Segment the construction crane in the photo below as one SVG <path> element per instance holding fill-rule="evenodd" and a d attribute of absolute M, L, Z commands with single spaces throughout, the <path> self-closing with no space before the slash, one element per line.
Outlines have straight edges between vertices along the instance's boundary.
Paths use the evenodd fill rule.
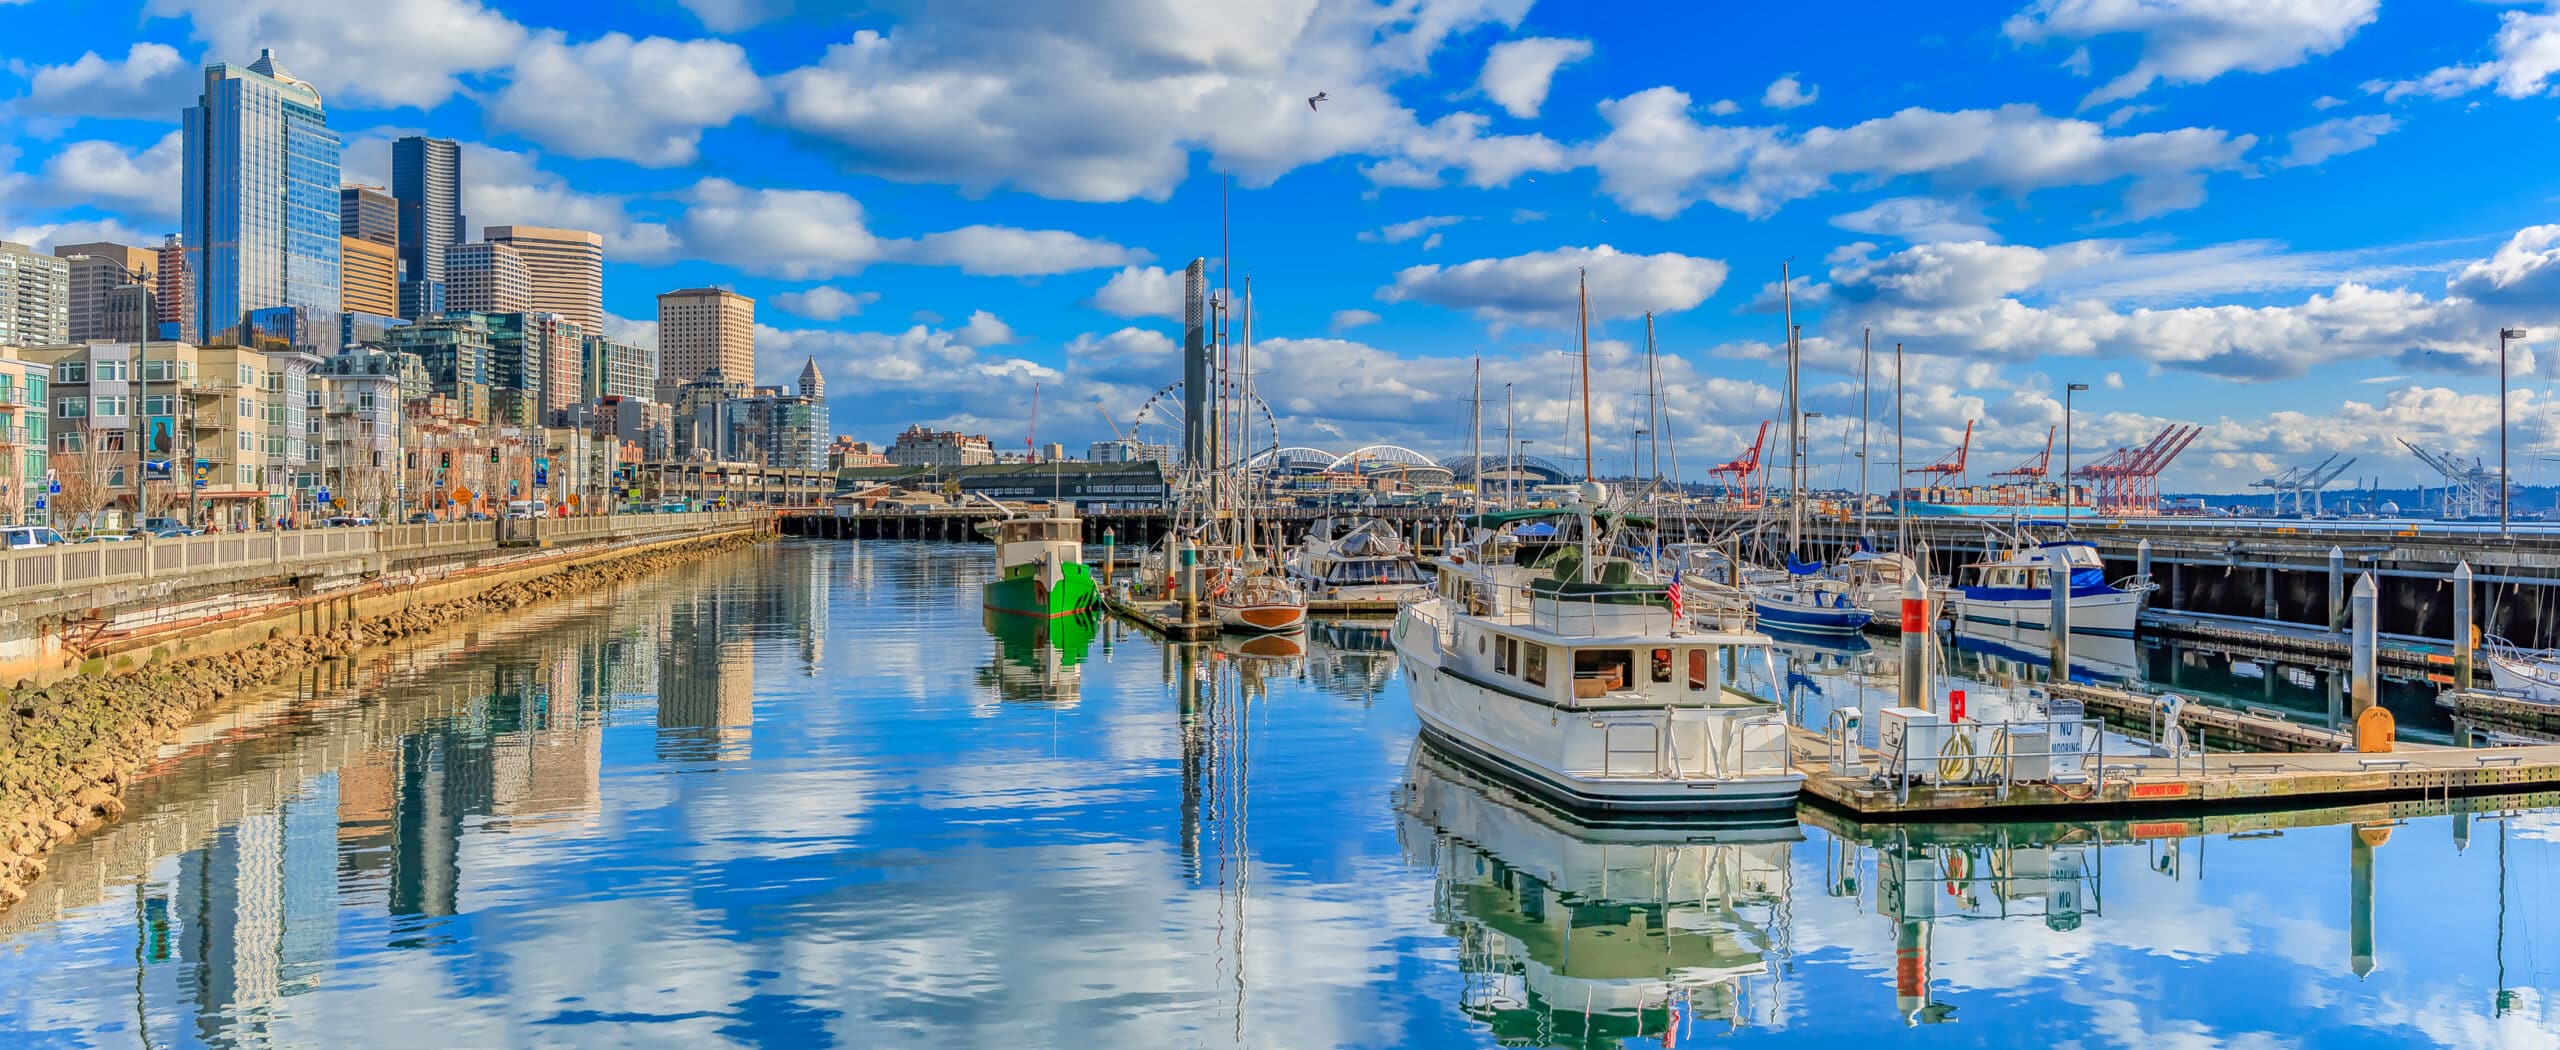
<path fill-rule="evenodd" d="M 1739 499 L 1745 503 L 1755 503 L 1765 499 L 1765 478 L 1760 474 L 1761 455 L 1770 424 L 1763 420 L 1751 445 L 1731 462 L 1709 468 L 1706 475 L 1711 479 L 1726 478 L 1725 494 Z"/>
<path fill-rule="evenodd" d="M 2444 477 L 2445 487 L 2439 515 L 2446 520 L 2464 520 L 2490 517 L 2497 512 L 2496 502 L 2501 480 L 2498 470 L 2484 466 L 2476 456 L 2466 466 L 2457 454 L 2430 450 L 2400 438 L 2401 443 L 2424 464 Z"/>
<path fill-rule="evenodd" d="M 2333 454 L 2323 461 L 2297 465 L 2254 483 L 2249 487 L 2269 489 L 2273 492 L 2271 507 L 2273 514 L 2313 517 L 2322 515 L 2321 492 L 2357 461 L 2342 454 Z"/>
<path fill-rule="evenodd" d="M 2024 483 L 2039 482 L 2045 478 L 2050 465 L 2055 428 L 2049 427 L 2047 441 L 2041 453 L 2010 469 L 1993 473 L 1990 477 L 1996 479 L 2011 479 Z"/>
<path fill-rule="evenodd" d="M 2159 511 L 2157 480 L 2166 467 L 2202 433 L 2201 425 L 2172 424 L 2163 428 L 2141 446 L 2121 447 L 2101 459 L 2075 471 L 2073 476 L 2089 480 L 2093 491 L 2093 504 L 2099 513 L 2117 515 L 2149 515 Z"/>
<path fill-rule="evenodd" d="M 1970 443 L 1970 436 L 1974 426 L 1974 420 L 1968 420 L 1960 446 L 1938 460 L 1919 467 L 1909 468 L 1906 473 L 1941 479 L 1952 476 L 1961 484 L 1965 475 Z"/>

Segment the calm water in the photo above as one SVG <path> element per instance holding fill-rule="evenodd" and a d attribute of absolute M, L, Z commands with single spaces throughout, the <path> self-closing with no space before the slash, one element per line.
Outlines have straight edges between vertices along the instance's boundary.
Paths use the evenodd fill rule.
<path fill-rule="evenodd" d="M 1116 629 L 990 634 L 975 606 L 984 547 L 784 542 L 285 685 L 180 747 L 113 830 L 59 854 L 31 901 L 0 919 L 0 1042 L 10 1046 L 1660 1046 L 1718 1038 L 1761 1043 L 2123 1047 L 2560 1046 L 2559 817 L 2514 803 L 2125 824 L 1862 828 L 1820 818 L 1781 831 L 1653 831 L 1575 826 L 1416 749 L 1408 704 L 1373 633 L 1321 631 L 1302 654 L 1174 648 Z M 1804 648 L 1774 672 L 1810 718 L 1856 692 L 1868 654 Z M 1998 705 L 2011 666 L 1958 665 Z"/>

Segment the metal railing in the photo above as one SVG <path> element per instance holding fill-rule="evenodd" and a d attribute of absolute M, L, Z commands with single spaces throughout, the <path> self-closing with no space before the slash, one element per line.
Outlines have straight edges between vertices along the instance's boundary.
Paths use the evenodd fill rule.
<path fill-rule="evenodd" d="M 257 532 L 67 544 L 0 553 L 0 600 L 77 587 L 88 587 L 205 572 L 264 567 L 284 568 L 338 559 L 497 547 L 496 522 L 460 522 Z M 759 517 L 753 510 L 678 514 L 636 514 L 536 520 L 530 523 L 537 538 L 553 542 L 610 541 L 709 531 L 749 524 Z"/>
<path fill-rule="evenodd" d="M 2021 782 L 2089 783 L 2092 791 L 2102 790 L 2107 773 L 2105 725 L 2099 718 L 1972 722 L 1936 723 L 1929 735 L 1940 739 L 1935 754 L 1908 755 L 1909 737 L 1899 746 L 1879 749 L 1880 777 L 1894 785 L 1897 799 L 1907 799 L 1910 785 L 1920 779 L 1940 786 L 1991 785 L 1997 798 L 2005 799 L 2011 786 Z M 2078 779 L 2066 780 L 2054 776 L 2055 767 L 2067 761 L 2078 764 Z M 2021 778 L 2021 766 L 2030 760 L 2041 761 L 2043 777 Z M 2047 743 L 2043 750 L 2018 748 L 2016 740 L 2041 736 Z M 1855 751 L 1834 751 L 1833 766 L 1855 765 Z M 1828 734 L 1835 749 L 1855 748 L 1845 734 Z M 2078 736 L 2066 748 L 2063 727 L 2077 724 Z"/>

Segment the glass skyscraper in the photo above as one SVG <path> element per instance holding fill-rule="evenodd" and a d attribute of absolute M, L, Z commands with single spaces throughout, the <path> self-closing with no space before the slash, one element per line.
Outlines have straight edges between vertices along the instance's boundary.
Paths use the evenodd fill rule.
<path fill-rule="evenodd" d="M 460 209 L 461 194 L 459 148 L 457 141 L 408 135 L 393 142 L 392 196 L 397 200 L 397 240 L 400 259 L 405 272 L 401 303 L 407 316 L 422 319 L 444 311 L 447 251 L 467 240 L 466 220 Z"/>
<path fill-rule="evenodd" d="M 328 128 L 319 92 L 280 68 L 271 51 L 262 50 L 257 61 L 245 68 L 223 63 L 206 67 L 204 94 L 184 115 L 183 227 L 185 240 L 199 255 L 195 268 L 197 331 L 208 339 L 236 333 L 246 312 L 281 305 L 336 312 L 341 296 L 339 226 L 340 138 Z"/>

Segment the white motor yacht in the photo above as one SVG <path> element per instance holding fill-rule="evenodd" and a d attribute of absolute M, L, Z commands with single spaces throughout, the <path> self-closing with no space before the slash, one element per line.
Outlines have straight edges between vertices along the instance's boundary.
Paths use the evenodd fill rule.
<path fill-rule="evenodd" d="M 1404 605 L 1391 632 L 1424 733 L 1441 746 L 1569 808 L 1605 812 L 1710 813 L 1792 807 L 1804 778 L 1793 767 L 1783 710 L 1728 685 L 1723 667 L 1728 649 L 1766 649 L 1771 639 L 1751 631 L 1699 630 L 1674 620 L 1666 584 L 1642 575 L 1625 559 L 1599 556 L 1590 508 L 1606 494 L 1602 489 L 1573 509 L 1551 513 L 1581 526 L 1569 543 L 1480 544 L 1474 553 L 1442 562 L 1432 595 Z"/>
<path fill-rule="evenodd" d="M 2083 541 L 2058 541 L 2009 550 L 1998 557 L 1966 566 L 1947 600 L 1959 632 L 2004 639 L 2016 639 L 2046 631 L 2051 619 L 2051 572 L 2057 566 L 2068 574 L 2069 632 L 2074 635 L 2133 638 L 2141 610 L 2153 585 L 2145 578 L 2129 578 L 2110 583 L 2103 579 L 2104 568 L 2094 545 Z"/>
<path fill-rule="evenodd" d="M 1317 521 L 1306 540 L 1285 559 L 1284 567 L 1290 580 L 1311 596 L 1341 600 L 1394 601 L 1427 584 L 1429 579 L 1410 548 L 1386 521 L 1366 520 L 1338 530 L 1332 518 Z"/>

